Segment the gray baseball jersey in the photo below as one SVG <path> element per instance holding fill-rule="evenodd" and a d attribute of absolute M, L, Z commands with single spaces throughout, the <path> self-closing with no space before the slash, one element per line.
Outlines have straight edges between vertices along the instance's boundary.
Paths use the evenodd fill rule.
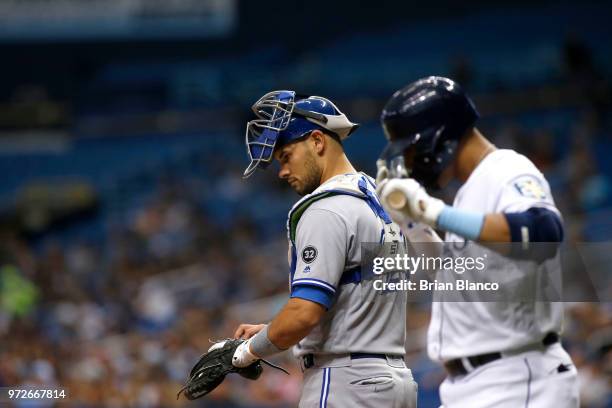
<path fill-rule="evenodd" d="M 356 352 L 404 355 L 404 349 L 407 294 L 403 291 L 382 294 L 375 292 L 371 284 L 361 284 L 360 268 L 363 242 L 380 242 L 393 239 L 403 239 L 397 226 L 390 221 L 376 197 L 374 186 L 370 178 L 362 173 L 340 175 L 331 179 L 296 204 L 290 213 L 288 223 L 292 256 L 291 296 L 309 300 L 324 305 L 328 310 L 317 327 L 294 348 L 294 355 L 299 356 L 309 353 L 318 354 L 336 354 Z"/>

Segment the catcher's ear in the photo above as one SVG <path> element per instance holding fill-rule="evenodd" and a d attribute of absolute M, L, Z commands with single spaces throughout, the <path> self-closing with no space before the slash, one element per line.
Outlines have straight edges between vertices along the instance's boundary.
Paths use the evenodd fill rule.
<path fill-rule="evenodd" d="M 325 134 L 318 130 L 315 130 L 311 132 L 310 138 L 312 145 L 313 151 L 317 154 L 322 154 L 326 147 L 327 142 L 325 138 Z"/>

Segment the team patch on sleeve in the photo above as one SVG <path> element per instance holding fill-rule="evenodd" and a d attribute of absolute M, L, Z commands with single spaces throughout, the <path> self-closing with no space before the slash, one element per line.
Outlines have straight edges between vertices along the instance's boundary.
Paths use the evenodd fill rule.
<path fill-rule="evenodd" d="M 317 249 L 313 246 L 312 245 L 308 245 L 302 250 L 301 257 L 304 263 L 309 264 L 313 262 L 317 257 L 318 253 Z"/>
<path fill-rule="evenodd" d="M 547 198 L 547 194 L 544 189 L 540 182 L 536 179 L 532 177 L 522 177 L 514 182 L 513 184 L 516 189 L 522 196 L 535 199 L 541 200 Z"/>

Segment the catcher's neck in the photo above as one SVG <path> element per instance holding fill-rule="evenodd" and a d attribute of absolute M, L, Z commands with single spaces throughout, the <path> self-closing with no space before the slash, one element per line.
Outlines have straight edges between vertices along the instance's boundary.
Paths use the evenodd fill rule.
<path fill-rule="evenodd" d="M 356 169 L 352 165 L 348 159 L 344 152 L 340 152 L 335 158 L 330 158 L 330 160 L 327 160 L 322 172 L 321 177 L 320 184 L 324 183 L 331 178 L 338 175 L 342 174 L 351 173 L 355 173 Z"/>

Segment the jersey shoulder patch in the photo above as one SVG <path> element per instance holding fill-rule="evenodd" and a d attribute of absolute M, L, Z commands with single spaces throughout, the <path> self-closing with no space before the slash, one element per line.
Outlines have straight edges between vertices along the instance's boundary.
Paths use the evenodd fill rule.
<path fill-rule="evenodd" d="M 315 247 L 311 245 L 307 245 L 302 251 L 301 256 L 303 262 L 307 264 L 309 264 L 313 262 L 317 257 L 318 253 L 318 251 Z"/>
<path fill-rule="evenodd" d="M 530 176 L 523 176 L 513 181 L 513 185 L 519 194 L 525 197 L 540 200 L 546 199 L 548 196 L 544 188 L 541 183 L 537 178 Z"/>

